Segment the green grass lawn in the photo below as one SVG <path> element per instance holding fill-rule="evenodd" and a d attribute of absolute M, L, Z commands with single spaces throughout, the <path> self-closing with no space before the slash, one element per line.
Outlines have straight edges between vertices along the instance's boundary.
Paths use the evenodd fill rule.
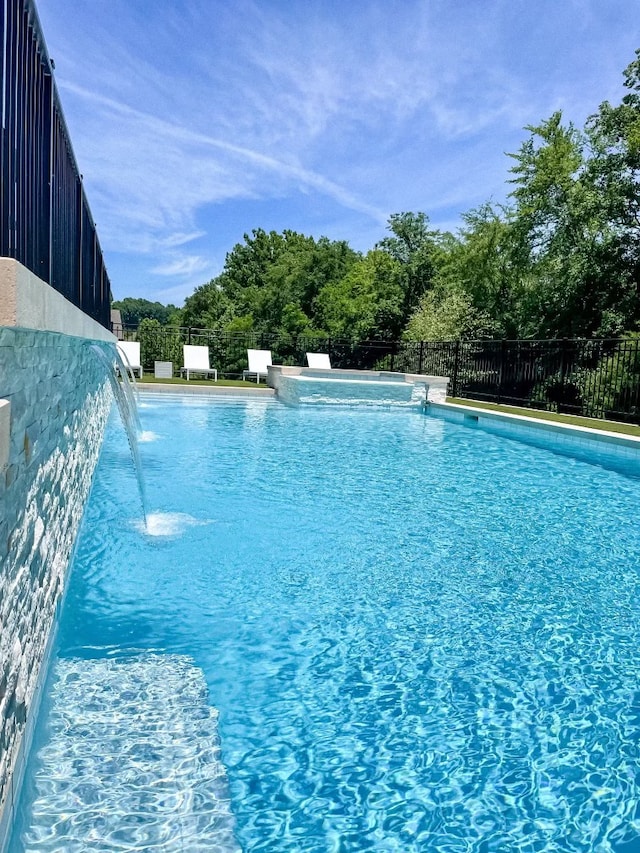
<path fill-rule="evenodd" d="M 591 418 L 576 416 L 526 408 L 509 406 L 460 398 L 447 397 L 447 402 L 502 413 L 520 415 L 535 419 L 561 423 L 598 430 L 625 434 L 635 436 L 640 436 L 640 426 L 636 425 Z"/>
<path fill-rule="evenodd" d="M 143 375 L 142 379 L 136 378 L 136 383 L 147 384 L 171 384 L 195 386 L 193 385 L 218 387 L 221 386 L 232 386 L 245 388 L 249 392 L 257 387 L 264 389 L 266 385 L 263 381 L 257 386 L 255 381 L 245 381 L 238 379 L 220 379 L 216 382 L 202 378 L 186 380 L 182 378 L 160 379 L 156 378 L 151 374 Z"/>

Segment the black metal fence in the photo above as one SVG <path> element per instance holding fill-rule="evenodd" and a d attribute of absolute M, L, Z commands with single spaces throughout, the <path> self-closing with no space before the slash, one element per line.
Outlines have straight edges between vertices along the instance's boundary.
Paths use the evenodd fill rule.
<path fill-rule="evenodd" d="M 154 371 L 154 361 L 172 361 L 176 374 L 182 364 L 182 344 L 208 345 L 211 365 L 225 378 L 238 378 L 247 366 L 247 349 L 269 349 L 275 364 L 304 365 L 307 351 L 329 353 L 333 368 L 368 369 L 448 376 L 451 396 L 640 424 L 640 338 L 591 340 L 416 342 L 351 341 L 302 336 L 294 338 L 273 334 L 237 333 L 179 327 L 165 327 L 145 323 L 141 326 L 114 326 L 118 338 L 141 341 L 141 355 L 145 371 Z"/>
<path fill-rule="evenodd" d="M 109 327 L 110 313 L 110 286 L 100 246 L 70 141 L 52 74 L 52 69 L 33 0 L 9 0 L 0 11 L 2 56 L 2 122 L 0 130 L 0 256 L 14 258 L 104 326 Z"/>
<path fill-rule="evenodd" d="M 175 374 L 182 365 L 182 348 L 184 344 L 208 346 L 211 365 L 217 368 L 219 375 L 228 378 L 239 378 L 247 367 L 247 349 L 271 350 L 274 364 L 293 365 L 306 365 L 305 353 L 319 351 L 329 353 L 333 367 L 338 368 L 396 370 L 407 370 L 406 363 L 412 362 L 416 344 L 378 341 L 372 342 L 357 342 L 305 336 L 292 337 L 275 334 L 260 333 L 226 332 L 214 330 L 154 325 L 148 327 L 142 326 L 115 325 L 111 327 L 119 339 L 140 341 L 142 365 L 145 371 L 153 371 L 155 361 L 172 361 Z"/>
<path fill-rule="evenodd" d="M 498 403 L 640 424 L 640 339 L 631 337 L 624 339 L 606 339 L 491 341 L 462 342 L 448 345 L 452 351 L 449 361 L 452 382 L 449 387 L 451 395 Z"/>

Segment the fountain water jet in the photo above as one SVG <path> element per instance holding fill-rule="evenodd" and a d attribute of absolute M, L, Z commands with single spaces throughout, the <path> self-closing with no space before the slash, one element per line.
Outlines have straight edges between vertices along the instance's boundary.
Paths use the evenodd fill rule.
<path fill-rule="evenodd" d="M 142 431 L 135 399 L 126 367 L 116 346 L 108 355 L 103 348 L 96 344 L 89 344 L 90 348 L 94 353 L 104 368 L 112 390 L 127 437 L 134 466 L 141 501 L 144 524 L 146 529 L 147 523 L 147 514 L 146 493 L 138 445 L 137 433 Z M 118 380 L 117 372 L 122 376 L 122 382 Z"/>
<path fill-rule="evenodd" d="M 139 393 L 135 376 L 135 372 L 125 351 L 116 347 L 116 360 L 117 370 L 124 376 L 126 375 L 135 395 L 135 399 L 139 404 Z M 137 407 L 136 409 L 136 416 L 137 414 Z"/>

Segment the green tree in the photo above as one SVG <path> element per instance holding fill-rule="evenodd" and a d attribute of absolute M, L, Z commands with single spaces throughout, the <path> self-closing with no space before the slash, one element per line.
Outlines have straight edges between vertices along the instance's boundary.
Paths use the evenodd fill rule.
<path fill-rule="evenodd" d="M 395 213 L 388 219 L 388 234 L 364 257 L 343 241 L 318 240 L 290 230 L 279 233 L 256 228 L 229 252 L 220 276 L 197 289 L 174 319 L 193 327 L 233 329 L 237 323 L 258 334 L 277 333 L 291 337 L 326 333 L 338 338 L 398 338 L 405 330 L 408 337 L 540 337 L 617 336 L 637 329 L 640 316 L 640 53 L 624 72 L 625 93 L 619 105 L 601 104 L 582 131 L 564 122 L 560 111 L 527 129 L 527 137 L 512 158 L 510 206 L 483 205 L 463 215 L 463 226 L 455 236 L 431 230 L 426 213 Z"/>
<path fill-rule="evenodd" d="M 600 223 L 601 236 L 597 247 L 602 274 L 611 285 L 602 302 L 603 332 L 616 333 L 637 328 L 640 311 L 639 293 L 640 289 L 640 48 L 635 58 L 624 71 L 624 85 L 627 91 L 617 107 L 605 101 L 587 122 L 587 132 L 591 150 L 585 178 L 591 191 L 592 217 Z"/>
<path fill-rule="evenodd" d="M 300 312 L 298 324 L 307 331 L 318 327 L 316 299 L 324 288 L 338 283 L 360 259 L 360 254 L 351 249 L 345 241 L 331 241 L 324 236 L 318 240 L 308 237 L 294 245 L 289 245 L 268 272 L 265 293 L 265 305 L 269 304 L 271 310 L 263 312 L 261 319 L 273 329 L 287 331 L 287 325 L 284 321 L 283 312 L 286 306 L 296 306 Z M 291 315 L 289 307 L 289 323 Z"/>
<path fill-rule="evenodd" d="M 177 329 L 170 327 L 163 327 L 157 319 L 145 318 L 139 324 L 137 335 L 141 345 L 141 358 L 144 370 L 153 371 L 155 361 L 169 361 L 173 363 L 174 370 L 182 365 L 182 340 Z"/>
<path fill-rule="evenodd" d="M 496 337 L 496 325 L 487 312 L 474 306 L 469 295 L 462 290 L 452 290 L 444 295 L 431 291 L 424 295 L 417 310 L 412 316 L 407 327 L 405 335 L 406 340 L 447 341 L 466 339 L 471 340 Z"/>
<path fill-rule="evenodd" d="M 234 304 L 224 292 L 219 284 L 217 278 L 196 289 L 192 295 L 185 300 L 185 304 L 181 312 L 181 325 L 196 328 L 220 329 L 225 327 L 235 314 Z"/>
<path fill-rule="evenodd" d="M 550 118 L 539 125 L 525 128 L 531 134 L 517 153 L 508 155 L 516 161 L 510 172 L 515 176 L 510 182 L 516 185 L 512 195 L 517 205 L 517 229 L 525 235 L 534 257 L 549 251 L 558 236 L 564 236 L 564 230 L 570 229 L 576 224 L 571 214 L 576 194 L 579 190 L 578 175 L 583 163 L 583 139 L 573 126 L 563 127 L 561 111 L 557 111 Z"/>
<path fill-rule="evenodd" d="M 640 51 L 623 74 L 627 93 L 618 107 L 604 102 L 586 124 L 585 133 L 578 133 L 571 125 L 564 127 L 559 112 L 537 127 L 529 128 L 531 135 L 514 158 L 515 208 L 514 229 L 526 260 L 520 271 L 525 285 L 520 303 L 521 334 L 541 337 L 616 336 L 638 325 L 640 278 Z"/>
<path fill-rule="evenodd" d="M 403 270 L 399 262 L 382 250 L 373 250 L 354 264 L 344 277 L 325 286 L 316 299 L 317 324 L 332 337 L 356 340 L 371 339 L 397 339 L 403 327 L 404 291 L 402 285 Z"/>
<path fill-rule="evenodd" d="M 223 271 L 215 282 L 233 305 L 235 316 L 252 314 L 255 321 L 260 313 L 259 307 L 263 292 L 267 282 L 267 273 L 280 256 L 286 249 L 288 244 L 296 243 L 306 238 L 292 231 L 286 231 L 281 234 L 273 231 L 267 233 L 262 229 L 254 229 L 251 236 L 245 234 L 243 243 L 236 244 L 226 257 Z"/>
<path fill-rule="evenodd" d="M 444 315 L 452 318 L 463 304 L 467 304 L 474 317 L 466 332 L 464 323 L 454 325 L 459 331 L 453 337 L 466 337 L 473 328 L 484 329 L 483 338 L 489 331 L 499 337 L 515 337 L 518 332 L 518 308 L 523 288 L 518 244 L 514 237 L 511 212 L 505 208 L 495 208 L 488 203 L 463 215 L 464 225 L 457 235 L 443 234 L 440 241 L 433 281 L 432 296 L 428 301 L 423 298 L 418 309 L 423 318 L 427 305 L 436 310 L 441 303 L 448 303 L 443 309 Z M 410 327 L 415 330 L 416 325 L 411 317 Z"/>
<path fill-rule="evenodd" d="M 439 233 L 429 229 L 429 219 L 425 213 L 402 212 L 390 216 L 387 226 L 392 235 L 382 239 L 375 247 L 387 252 L 401 266 L 402 272 L 401 284 L 403 291 L 402 316 L 405 323 L 424 293 L 430 288 L 435 270 L 435 258 L 437 254 Z"/>
<path fill-rule="evenodd" d="M 516 203 L 513 228 L 520 245 L 521 273 L 525 283 L 520 304 L 521 335 L 539 337 L 574 337 L 602 334 L 603 320 L 619 302 L 615 283 L 616 251 L 612 252 L 610 224 L 602 213 L 601 198 L 591 177 L 588 158 L 585 154 L 587 140 L 571 126 L 563 127 L 560 113 L 555 113 L 550 119 L 535 127 L 530 127 L 531 136 L 514 157 L 516 164 L 512 169 L 516 187 L 512 194 Z"/>
<path fill-rule="evenodd" d="M 331 241 L 324 237 L 318 240 L 289 230 L 279 233 L 256 229 L 227 254 L 223 271 L 216 279 L 199 288 L 187 299 L 182 313 L 184 325 L 210 327 L 226 327 L 236 317 L 251 317 L 251 329 L 259 333 L 280 333 L 293 336 L 312 332 L 315 326 L 315 300 L 323 288 L 340 280 L 360 257 L 345 241 Z"/>
<path fill-rule="evenodd" d="M 120 310 L 123 324 L 137 325 L 145 318 L 157 320 L 160 324 L 164 325 L 168 324 L 173 313 L 177 310 L 175 306 L 170 304 L 166 306 L 158 302 L 152 302 L 146 299 L 127 297 L 123 299 L 112 303 L 112 309 Z"/>
<path fill-rule="evenodd" d="M 224 349 L 224 361 L 220 360 L 220 369 L 223 373 L 241 376 L 243 370 L 248 368 L 247 351 L 247 336 L 254 331 L 252 315 L 245 315 L 231 319 L 225 327 L 224 331 L 230 334 Z"/>
<path fill-rule="evenodd" d="M 599 201 L 609 220 L 613 223 L 637 245 L 640 228 L 640 49 L 637 49 L 635 58 L 624 71 L 624 86 L 628 90 L 618 106 L 614 107 L 606 101 L 601 104 L 597 113 L 590 117 L 586 124 L 592 149 L 589 172 L 594 187 L 599 193 Z"/>

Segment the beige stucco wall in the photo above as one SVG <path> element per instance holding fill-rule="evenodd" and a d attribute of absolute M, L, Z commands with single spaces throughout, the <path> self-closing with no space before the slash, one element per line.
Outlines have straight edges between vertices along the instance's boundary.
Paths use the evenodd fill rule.
<path fill-rule="evenodd" d="M 97 322 L 77 308 L 63 296 L 13 259 L 0 258 L 0 327 L 16 327 L 33 330 L 53 332 L 100 341 L 115 341 L 114 336 Z"/>

